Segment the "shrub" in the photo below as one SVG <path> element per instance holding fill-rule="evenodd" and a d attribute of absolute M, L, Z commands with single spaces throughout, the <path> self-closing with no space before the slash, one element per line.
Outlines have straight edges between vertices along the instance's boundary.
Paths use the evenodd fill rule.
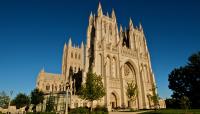
<path fill-rule="evenodd" d="M 77 107 L 79 108 L 72 109 L 69 113 L 70 114 L 89 114 L 89 109 L 81 107 Z"/>
<path fill-rule="evenodd" d="M 94 110 L 95 111 L 90 112 L 90 109 L 85 107 L 81 107 L 73 109 L 70 109 L 72 110 L 68 113 L 71 114 L 108 114 L 108 112 L 107 108 L 101 106 L 97 106 Z"/>
<path fill-rule="evenodd" d="M 99 111 L 106 112 L 108 112 L 108 110 L 105 106 L 101 106 L 97 105 L 97 107 L 93 110 L 97 112 Z"/>

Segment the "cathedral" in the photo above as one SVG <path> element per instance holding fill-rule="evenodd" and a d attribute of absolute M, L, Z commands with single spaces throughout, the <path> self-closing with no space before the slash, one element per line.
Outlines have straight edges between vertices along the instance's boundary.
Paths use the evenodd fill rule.
<path fill-rule="evenodd" d="M 62 74 L 54 74 L 45 72 L 44 69 L 41 70 L 37 78 L 36 87 L 41 90 L 45 93 L 45 100 L 42 106 L 45 110 L 45 102 L 47 102 L 47 98 L 51 95 L 55 96 L 55 109 L 59 112 L 65 111 L 66 95 L 66 83 L 70 84 L 68 100 L 68 105 L 70 108 L 83 107 L 90 107 L 90 102 L 80 99 L 77 94 L 78 89 L 80 89 L 81 84 L 85 83 L 87 71 L 92 68 L 94 73 L 102 77 L 103 84 L 106 91 L 106 95 L 101 99 L 94 102 L 94 106 L 101 105 L 107 107 L 110 112 L 113 108 L 122 107 L 129 107 L 137 109 L 149 109 L 154 106 L 154 102 L 149 98 L 155 93 L 157 93 L 155 89 L 153 89 L 156 84 L 154 76 L 151 65 L 150 56 L 147 46 L 145 35 L 141 23 L 139 26 L 135 26 L 130 18 L 129 22 L 129 26 L 124 29 L 118 25 L 116 17 L 114 10 L 113 9 L 111 15 L 103 13 L 101 4 L 99 4 L 96 15 L 91 13 L 89 17 L 89 21 L 87 31 L 87 35 L 86 44 L 82 43 L 78 46 L 73 46 L 73 39 L 70 37 L 68 43 L 64 45 L 62 61 Z M 134 82 L 137 86 L 137 96 L 135 101 L 131 105 L 126 93 L 127 93 L 127 83 Z"/>

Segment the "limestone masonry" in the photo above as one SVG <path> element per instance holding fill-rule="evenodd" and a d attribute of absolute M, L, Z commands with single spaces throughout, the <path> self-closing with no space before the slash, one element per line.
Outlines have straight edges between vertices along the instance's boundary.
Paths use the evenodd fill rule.
<path fill-rule="evenodd" d="M 81 46 L 73 46 L 71 38 L 69 39 L 68 44 L 64 44 L 62 63 L 62 74 L 54 74 L 48 73 L 43 70 L 41 70 L 37 79 L 36 87 L 45 92 L 45 100 L 43 104 L 43 111 L 45 108 L 45 103 L 50 94 L 51 95 L 55 96 L 56 110 L 61 112 L 65 110 L 66 85 L 67 81 L 70 85 L 69 98 L 68 106 L 72 108 L 84 106 L 90 106 L 90 102 L 83 100 L 78 97 L 76 93 L 78 89 L 77 87 L 81 85 L 81 82 L 84 83 L 89 67 L 93 68 L 93 72 L 94 72 L 102 77 L 105 89 L 106 89 L 106 95 L 100 100 L 94 102 L 94 106 L 99 105 L 105 105 L 110 111 L 112 108 L 123 107 L 130 107 L 138 109 L 148 109 L 155 105 L 154 104 L 150 97 L 153 96 L 153 85 L 156 85 L 153 72 L 152 71 L 150 57 L 146 42 L 146 40 L 142 26 L 139 23 L 139 27 L 134 26 L 132 20 L 130 19 L 128 28 L 123 29 L 122 26 L 118 27 L 116 16 L 113 9 L 111 16 L 103 14 L 101 5 L 100 3 L 98 7 L 97 16 L 91 13 L 89 17 L 89 22 L 87 30 L 87 37 L 86 44 L 81 43 Z M 132 105 L 127 96 L 126 93 L 127 82 L 133 82 L 138 85 L 138 95 L 136 101 Z"/>

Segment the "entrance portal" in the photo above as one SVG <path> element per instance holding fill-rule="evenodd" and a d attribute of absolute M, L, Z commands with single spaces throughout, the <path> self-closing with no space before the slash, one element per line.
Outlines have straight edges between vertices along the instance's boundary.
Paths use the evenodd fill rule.
<path fill-rule="evenodd" d="M 117 106 L 117 98 L 115 94 L 113 93 L 111 93 L 110 98 L 110 103 L 112 107 L 112 108 L 116 108 Z"/>

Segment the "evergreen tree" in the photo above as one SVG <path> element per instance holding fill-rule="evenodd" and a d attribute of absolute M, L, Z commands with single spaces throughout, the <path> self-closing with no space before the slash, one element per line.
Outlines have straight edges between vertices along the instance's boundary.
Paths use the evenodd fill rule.
<path fill-rule="evenodd" d="M 15 105 L 17 109 L 21 108 L 25 106 L 28 106 L 30 104 L 30 100 L 29 96 L 25 95 L 27 94 L 20 93 L 13 99 L 12 103 L 13 101 L 13 105 Z"/>
<path fill-rule="evenodd" d="M 44 93 L 38 89 L 37 88 L 35 89 L 31 92 L 31 104 L 33 104 L 34 105 L 32 109 L 33 109 L 34 112 L 36 112 L 36 106 L 41 103 L 43 103 L 44 97 Z"/>

